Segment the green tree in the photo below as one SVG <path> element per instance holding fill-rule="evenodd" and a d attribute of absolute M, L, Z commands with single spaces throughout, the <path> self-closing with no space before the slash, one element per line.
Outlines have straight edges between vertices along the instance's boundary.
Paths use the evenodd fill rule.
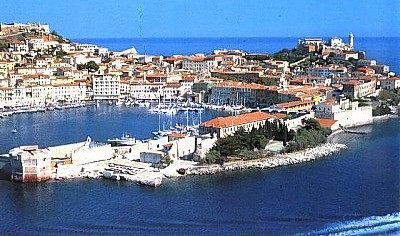
<path fill-rule="evenodd" d="M 59 58 L 66 56 L 67 54 L 65 51 L 59 50 L 57 51 L 56 52 L 56 57 Z"/>
<path fill-rule="evenodd" d="M 206 153 L 205 158 L 205 162 L 209 164 L 215 163 L 221 159 L 221 155 L 219 151 L 212 149 L 210 151 Z"/>
<path fill-rule="evenodd" d="M 98 65 L 93 61 L 89 61 L 86 65 L 87 69 L 90 71 L 97 71 L 99 69 L 99 65 Z"/>

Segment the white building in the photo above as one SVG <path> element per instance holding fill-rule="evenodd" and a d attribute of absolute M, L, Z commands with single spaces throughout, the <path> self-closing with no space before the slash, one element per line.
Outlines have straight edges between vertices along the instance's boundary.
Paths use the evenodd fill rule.
<path fill-rule="evenodd" d="M 75 51 L 79 51 L 95 53 L 95 50 L 99 48 L 97 47 L 99 46 L 91 44 L 87 44 L 73 43 L 75 44 L 70 44 L 74 46 L 75 46 Z"/>
<path fill-rule="evenodd" d="M 190 70 L 196 72 L 202 72 L 209 71 L 214 68 L 218 66 L 218 62 L 212 59 L 201 56 L 197 56 L 199 57 L 192 57 L 184 58 L 182 62 L 182 69 L 186 70 Z"/>
<path fill-rule="evenodd" d="M 16 52 L 27 53 L 29 52 L 29 48 L 27 44 L 21 43 L 11 43 L 9 49 L 10 52 Z"/>
<path fill-rule="evenodd" d="M 93 99 L 96 100 L 118 100 L 120 96 L 120 76 L 116 75 L 104 74 L 100 74 L 100 72 L 96 74 L 93 74 L 92 78 L 93 86 Z"/>
<path fill-rule="evenodd" d="M 52 88 L 52 98 L 55 102 L 60 100 L 74 102 L 80 101 L 84 101 L 86 97 L 86 84 L 84 83 L 74 82 L 76 83 L 68 84 L 61 84 L 53 85 Z"/>
<path fill-rule="evenodd" d="M 372 117 L 372 107 L 370 106 L 359 107 L 357 102 L 352 102 L 346 99 L 341 101 L 338 103 L 333 100 L 327 100 L 323 102 L 316 105 L 316 117 L 319 118 L 330 119 L 338 121 L 341 126 L 345 127 L 349 127 L 362 125 L 367 124 L 371 124 L 373 120 Z"/>
<path fill-rule="evenodd" d="M 156 100 L 160 99 L 162 94 L 163 88 L 163 83 L 133 83 L 135 84 L 130 84 L 130 90 L 129 88 L 130 93 L 130 97 L 131 97 L 137 100 Z"/>
<path fill-rule="evenodd" d="M 347 74 L 347 68 L 345 67 L 321 67 L 315 66 L 317 67 L 312 67 L 306 68 L 306 74 L 310 76 L 318 76 L 322 77 L 335 76 L 343 77 L 344 76 Z"/>

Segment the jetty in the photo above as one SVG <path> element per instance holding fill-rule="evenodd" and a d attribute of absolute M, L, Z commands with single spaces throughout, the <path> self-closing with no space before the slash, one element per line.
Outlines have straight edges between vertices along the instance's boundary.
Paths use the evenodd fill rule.
<path fill-rule="evenodd" d="M 344 133 L 355 134 L 367 135 L 368 133 L 364 131 L 359 131 L 351 130 L 346 128 L 341 125 L 339 125 L 339 127 Z"/>

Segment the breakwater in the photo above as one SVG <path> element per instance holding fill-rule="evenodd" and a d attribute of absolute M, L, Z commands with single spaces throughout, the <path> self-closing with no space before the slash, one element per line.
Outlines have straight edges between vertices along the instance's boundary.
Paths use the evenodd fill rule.
<path fill-rule="evenodd" d="M 259 169 L 272 168 L 282 166 L 293 165 L 311 161 L 325 157 L 326 157 L 347 148 L 347 146 L 343 144 L 335 143 L 326 143 L 316 147 L 293 153 L 281 154 L 276 155 L 276 156 L 258 160 L 240 161 L 225 164 L 224 166 L 218 165 L 214 165 L 197 167 L 197 166 L 186 169 L 185 174 L 188 175 L 209 175 L 227 171 L 234 171 L 250 169 Z"/>

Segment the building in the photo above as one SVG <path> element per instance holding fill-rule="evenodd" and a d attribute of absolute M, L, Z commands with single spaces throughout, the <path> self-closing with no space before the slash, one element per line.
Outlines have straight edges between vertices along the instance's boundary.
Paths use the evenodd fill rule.
<path fill-rule="evenodd" d="M 358 102 L 352 102 L 347 99 L 343 99 L 338 102 L 334 100 L 327 100 L 323 102 L 316 105 L 315 116 L 318 118 L 329 119 L 338 121 L 338 125 L 345 127 L 360 126 L 358 125 L 370 124 L 373 122 L 372 115 L 372 106 L 367 106 L 359 107 Z"/>
<path fill-rule="evenodd" d="M 400 77 L 398 76 L 396 77 L 392 77 L 385 79 L 380 80 L 381 86 L 382 89 L 385 90 L 392 91 L 400 88 Z"/>
<path fill-rule="evenodd" d="M 218 66 L 218 62 L 212 59 L 213 58 L 209 58 L 202 56 L 196 56 L 194 57 L 188 57 L 183 59 L 182 64 L 182 69 L 186 70 L 190 70 L 196 72 L 202 72 L 209 71 L 214 68 Z"/>
<path fill-rule="evenodd" d="M 253 71 L 249 71 L 245 72 L 244 71 L 240 72 L 223 72 L 215 73 L 215 76 L 226 81 L 229 80 L 231 80 L 243 82 L 251 82 L 258 81 L 260 77 L 261 73 L 259 72 Z"/>
<path fill-rule="evenodd" d="M 314 102 L 309 100 L 307 101 L 293 101 L 291 102 L 275 104 L 278 109 L 289 111 L 296 111 L 294 112 L 305 110 L 309 111 L 312 107 L 314 104 Z"/>
<path fill-rule="evenodd" d="M 358 52 L 352 51 L 343 51 L 339 53 L 336 53 L 334 57 L 333 58 L 333 59 L 338 60 L 351 60 L 349 59 L 357 60 L 359 55 Z"/>
<path fill-rule="evenodd" d="M 376 60 L 368 59 L 359 59 L 357 62 L 357 66 L 360 67 L 368 67 L 376 65 Z"/>
<path fill-rule="evenodd" d="M 323 67 L 315 66 L 317 67 L 312 67 L 306 68 L 306 74 L 310 76 L 326 77 L 331 76 L 336 76 L 341 77 L 345 76 L 347 72 L 347 68 L 345 67 Z"/>
<path fill-rule="evenodd" d="M 217 138 L 223 138 L 233 134 L 237 131 L 242 128 L 247 132 L 250 132 L 253 128 L 257 129 L 265 125 L 266 122 L 277 118 L 276 116 L 272 115 L 262 112 L 255 112 L 251 113 L 248 113 L 235 116 L 223 117 L 218 117 L 214 119 L 210 120 L 199 125 L 199 131 L 200 135 L 209 134 L 213 136 L 216 135 Z"/>
<path fill-rule="evenodd" d="M 22 146 L 13 149 L 9 151 L 9 155 L 11 162 L 12 170 L 11 179 L 15 181 L 24 182 L 39 182 L 49 180 L 51 177 L 51 160 L 50 151 L 47 149 L 39 149 L 38 145 L 34 145 L 30 146 Z"/>
<path fill-rule="evenodd" d="M 353 98 L 359 98 L 371 95 L 375 93 L 376 92 L 376 88 L 377 80 L 373 78 L 368 79 L 370 80 L 365 79 L 359 80 L 352 80 L 345 82 L 342 83 L 343 87 L 343 94 L 349 96 Z"/>
<path fill-rule="evenodd" d="M 349 45 L 352 50 L 354 47 L 354 36 L 351 32 L 349 35 Z"/>
<path fill-rule="evenodd" d="M 371 68 L 373 68 L 377 74 L 387 75 L 385 74 L 389 73 L 389 66 L 387 65 L 371 65 Z"/>
<path fill-rule="evenodd" d="M 120 76 L 107 74 L 93 74 L 92 78 L 93 84 L 93 99 L 96 100 L 118 100 L 120 96 Z"/>
<path fill-rule="evenodd" d="M 130 93 L 130 97 L 136 100 L 160 100 L 162 95 L 163 87 L 163 83 L 150 83 L 146 82 L 140 83 L 137 82 L 135 83 L 130 84 L 130 90 L 129 88 Z"/>
<path fill-rule="evenodd" d="M 322 47 L 325 43 L 325 41 L 321 38 L 307 38 L 303 40 L 299 40 L 297 46 L 297 51 L 298 49 L 300 53 L 306 54 L 312 52 L 318 52 Z"/>
<path fill-rule="evenodd" d="M 82 165 L 99 161 L 101 161 L 109 159 L 113 157 L 114 152 L 111 146 L 111 144 L 108 144 L 93 142 L 91 138 L 87 137 L 86 141 L 80 146 L 76 148 L 71 152 L 71 156 L 72 164 L 77 165 Z"/>
<path fill-rule="evenodd" d="M 267 99 L 266 86 L 258 84 L 252 83 L 250 84 L 241 82 L 233 81 L 225 81 L 218 84 L 215 84 L 211 90 L 211 94 L 210 103 L 213 104 L 222 105 L 226 104 L 233 105 L 254 106 L 261 103 L 266 105 Z"/>

